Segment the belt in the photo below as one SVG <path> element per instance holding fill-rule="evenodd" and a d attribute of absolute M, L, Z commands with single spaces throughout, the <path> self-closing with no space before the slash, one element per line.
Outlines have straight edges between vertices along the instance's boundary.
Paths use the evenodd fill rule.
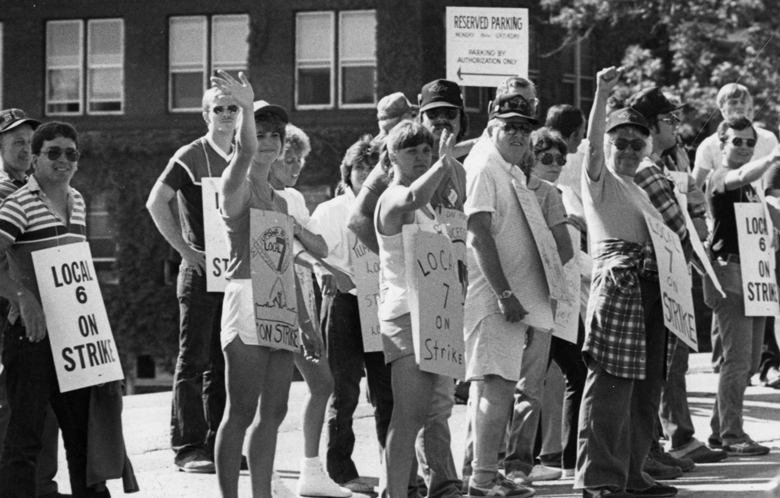
<path fill-rule="evenodd" d="M 716 259 L 729 263 L 735 263 L 740 264 L 740 259 L 739 255 L 731 254 L 724 254 L 716 256 Z"/>

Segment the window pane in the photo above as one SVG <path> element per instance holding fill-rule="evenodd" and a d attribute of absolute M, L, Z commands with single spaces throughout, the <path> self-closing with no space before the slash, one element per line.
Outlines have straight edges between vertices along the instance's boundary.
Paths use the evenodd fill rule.
<path fill-rule="evenodd" d="M 245 67 L 247 63 L 248 53 L 249 17 L 245 15 L 236 15 L 232 16 L 216 16 L 213 18 L 212 53 L 212 61 L 214 65 L 224 64 Z"/>
<path fill-rule="evenodd" d="M 206 21 L 205 17 L 174 17 L 170 19 L 170 62 L 172 66 L 191 65 L 197 65 L 201 67 L 204 63 L 204 56 L 206 44 L 205 33 Z"/>
<path fill-rule="evenodd" d="M 109 21 L 89 22 L 89 40 L 89 65 L 121 65 L 123 60 L 122 47 L 122 20 L 107 20 Z"/>
<path fill-rule="evenodd" d="M 81 24 L 79 20 L 75 22 L 51 22 L 47 24 L 47 65 L 50 67 L 73 66 L 79 66 L 81 62 L 80 32 Z"/>
<path fill-rule="evenodd" d="M 329 68 L 311 68 L 307 69 L 298 69 L 298 105 L 327 105 L 331 103 L 331 93 L 330 88 L 331 72 Z"/>
<path fill-rule="evenodd" d="M 90 70 L 90 100 L 121 100 L 122 96 L 122 70 L 117 68 L 103 68 L 99 69 L 94 69 Z"/>
<path fill-rule="evenodd" d="M 376 46 L 376 19 L 374 11 L 361 11 L 359 12 L 343 12 L 340 17 L 341 21 L 340 28 L 340 52 L 341 60 L 356 60 L 371 61 L 375 60 Z"/>
<path fill-rule="evenodd" d="M 466 109 L 481 110 L 481 87 L 476 87 L 468 86 L 466 87 L 462 87 L 464 100 L 464 106 Z"/>
<path fill-rule="evenodd" d="M 342 98 L 344 104 L 373 104 L 375 91 L 376 69 L 373 67 L 344 67 L 342 70 L 342 83 L 343 87 Z"/>
<path fill-rule="evenodd" d="M 204 91 L 203 84 L 203 74 L 200 72 L 182 73 L 172 73 L 172 107 L 177 109 L 192 108 L 200 108 L 202 97 Z"/>
<path fill-rule="evenodd" d="M 332 54 L 332 31 L 333 27 L 332 16 L 330 13 L 308 13 L 304 14 L 298 14 L 297 19 L 296 33 L 297 61 L 310 61 L 331 62 Z"/>
<path fill-rule="evenodd" d="M 49 70 L 48 74 L 49 92 L 47 101 L 79 101 L 80 71 L 77 69 L 61 69 L 57 70 Z"/>

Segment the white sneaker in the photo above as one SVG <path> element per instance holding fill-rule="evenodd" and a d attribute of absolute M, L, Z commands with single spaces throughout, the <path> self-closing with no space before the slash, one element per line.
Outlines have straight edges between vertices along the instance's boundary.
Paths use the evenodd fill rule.
<path fill-rule="evenodd" d="M 540 481 L 556 480 L 561 478 L 563 472 L 559 469 L 543 466 L 545 465 L 535 465 L 532 470 L 528 478 L 531 482 Z"/>
<path fill-rule="evenodd" d="M 528 475 L 524 471 L 516 470 L 509 473 L 506 477 L 511 480 L 516 484 L 522 486 L 526 486 L 532 484 L 532 482 Z"/>
<path fill-rule="evenodd" d="M 273 498 L 298 498 L 283 482 L 279 475 L 275 471 L 272 475 L 272 481 L 271 485 L 272 493 Z"/>
<path fill-rule="evenodd" d="M 346 488 L 340 486 L 329 477 L 324 470 L 321 462 L 319 459 L 311 461 L 304 459 L 301 466 L 301 473 L 297 485 L 297 492 L 299 496 L 316 497 L 341 498 L 348 498 L 352 496 L 352 491 Z"/>

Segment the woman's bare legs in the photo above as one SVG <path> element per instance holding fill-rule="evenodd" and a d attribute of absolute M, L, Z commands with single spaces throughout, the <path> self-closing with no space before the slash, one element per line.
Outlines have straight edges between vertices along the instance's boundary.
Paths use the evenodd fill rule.
<path fill-rule="evenodd" d="M 304 359 L 302 355 L 294 355 L 295 365 L 301 373 L 309 389 L 303 404 L 302 417 L 302 422 L 304 441 L 304 457 L 309 458 L 317 457 L 319 453 L 319 448 L 324 419 L 328 401 L 334 389 L 334 381 L 327 358 L 322 358 L 317 364 Z"/>

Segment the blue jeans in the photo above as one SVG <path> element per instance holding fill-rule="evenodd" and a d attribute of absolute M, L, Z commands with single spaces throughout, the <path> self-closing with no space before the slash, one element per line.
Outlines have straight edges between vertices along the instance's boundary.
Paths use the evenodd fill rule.
<path fill-rule="evenodd" d="M 677 345 L 673 359 L 668 373 L 666 382 L 662 390 L 659 413 L 661 425 L 664 433 L 671 442 L 671 450 L 681 449 L 692 441 L 695 431 L 692 421 L 687 400 L 686 374 L 688 369 L 689 359 L 689 347 L 680 341 Z"/>
<path fill-rule="evenodd" d="M 171 445 L 176 454 L 175 460 L 179 461 L 192 452 L 203 451 L 207 458 L 213 458 L 214 441 L 221 421 L 226 401 L 223 357 L 220 342 L 220 329 L 223 293 L 206 293 L 206 276 L 197 274 L 194 268 L 183 261 L 178 273 L 177 294 L 180 306 L 180 330 L 179 353 L 174 374 L 171 427 Z"/>
<path fill-rule="evenodd" d="M 746 317 L 742 290 L 741 267 L 739 263 L 714 260 L 713 265 L 717 277 L 726 294 L 724 299 L 709 280 L 705 281 L 705 302 L 712 308 L 718 324 L 722 347 L 722 356 L 716 401 L 710 423 L 713 438 L 722 440 L 725 445 L 743 442 L 748 438 L 743 429 L 742 411 L 745 391 L 748 379 L 758 371 L 763 343 L 765 323 L 765 317 Z"/>

